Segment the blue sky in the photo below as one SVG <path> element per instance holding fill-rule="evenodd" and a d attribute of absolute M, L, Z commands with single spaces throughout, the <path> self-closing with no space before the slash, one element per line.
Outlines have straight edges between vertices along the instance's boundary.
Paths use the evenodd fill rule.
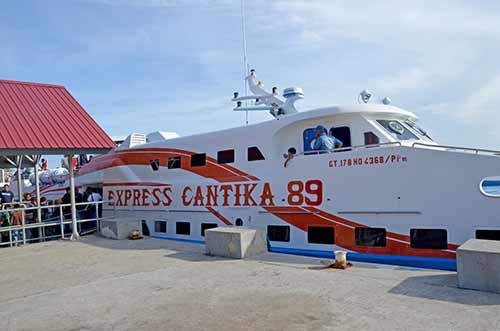
<path fill-rule="evenodd" d="M 396 105 L 416 113 L 423 124 L 440 143 L 500 149 L 500 64 L 500 3 L 495 1 L 417 1 L 405 3 L 398 1 L 376 1 L 292 0 L 282 1 L 246 0 L 248 61 L 267 87 L 302 86 L 307 97 L 298 104 L 301 110 L 331 105 L 354 103 L 360 90 L 369 89 L 380 99 L 388 95 Z M 230 100 L 233 91 L 243 89 L 240 0 L 120 0 L 17 0 L 3 2 L 0 6 L 0 78 L 52 83 L 65 85 L 76 98 L 110 135 L 125 135 L 131 132 L 174 131 L 184 135 L 244 125 L 244 114 L 233 112 Z M 263 113 L 250 115 L 250 123 L 269 119 L 269 115 Z"/>

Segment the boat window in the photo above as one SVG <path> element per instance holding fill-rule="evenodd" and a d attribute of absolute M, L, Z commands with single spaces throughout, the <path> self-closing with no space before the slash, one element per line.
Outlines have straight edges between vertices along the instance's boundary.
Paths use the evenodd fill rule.
<path fill-rule="evenodd" d="M 500 230 L 478 230 L 480 229 L 476 230 L 476 239 L 491 240 L 493 240 L 500 241 Z"/>
<path fill-rule="evenodd" d="M 165 221 L 155 221 L 155 232 L 160 233 L 167 233 L 167 222 Z"/>
<path fill-rule="evenodd" d="M 426 131 L 420 127 L 414 122 L 410 120 L 406 120 L 405 123 L 421 136 L 424 137 L 425 137 L 432 141 L 432 139 Z"/>
<path fill-rule="evenodd" d="M 500 197 L 500 177 L 496 176 L 498 177 L 490 177 L 483 179 L 480 183 L 480 192 L 489 197 Z"/>
<path fill-rule="evenodd" d="M 276 225 L 268 225 L 267 228 L 267 234 L 269 241 L 289 242 L 290 240 L 290 227 L 288 226 Z"/>
<path fill-rule="evenodd" d="M 233 163 L 235 158 L 235 154 L 233 149 L 229 150 L 219 151 L 217 153 L 217 160 L 218 164 L 220 164 Z"/>
<path fill-rule="evenodd" d="M 199 154 L 195 154 L 191 156 L 191 167 L 195 167 L 204 166 L 206 165 L 206 155 L 205 153 L 201 153 Z"/>
<path fill-rule="evenodd" d="M 309 226 L 308 229 L 308 243 L 321 244 L 334 244 L 334 227 L 324 226 Z"/>
<path fill-rule="evenodd" d="M 413 139 L 418 140 L 418 137 L 397 120 L 377 120 L 377 122 L 381 125 L 395 138 L 399 140 L 408 140 Z"/>
<path fill-rule="evenodd" d="M 168 169 L 172 169 L 181 168 L 181 157 L 170 157 L 172 158 L 168 158 L 168 162 L 167 165 Z"/>
<path fill-rule="evenodd" d="M 345 147 L 351 147 L 351 137 L 350 128 L 346 126 L 342 127 L 338 127 L 334 128 L 332 127 L 330 130 L 330 135 L 342 141 L 342 146 Z"/>
<path fill-rule="evenodd" d="M 148 225 L 146 220 L 141 220 L 141 226 L 142 234 L 145 236 L 150 236 L 150 233 Z"/>
<path fill-rule="evenodd" d="M 375 145 L 380 143 L 379 138 L 379 137 L 372 132 L 371 131 L 369 132 L 364 132 L 364 144 L 367 145 Z"/>
<path fill-rule="evenodd" d="M 362 246 L 385 247 L 386 245 L 386 230 L 383 228 L 355 228 L 355 239 L 356 245 Z"/>
<path fill-rule="evenodd" d="M 241 218 L 237 218 L 235 222 L 235 225 L 238 226 L 243 226 L 243 220 Z"/>
<path fill-rule="evenodd" d="M 318 152 L 313 149 L 313 144 L 316 137 L 315 134 L 315 128 L 309 128 L 304 130 L 303 135 L 304 150 L 304 154 L 312 154 L 312 153 L 316 154 Z"/>
<path fill-rule="evenodd" d="M 258 147 L 254 146 L 252 147 L 248 147 L 248 154 L 247 152 L 248 161 L 254 161 L 263 160 L 265 159 Z"/>
<path fill-rule="evenodd" d="M 205 231 L 209 229 L 216 228 L 219 226 L 215 223 L 202 223 L 201 226 L 201 236 L 205 236 Z"/>
<path fill-rule="evenodd" d="M 160 163 L 159 159 L 155 159 L 150 161 L 150 165 L 153 171 L 158 171 L 160 167 Z"/>
<path fill-rule="evenodd" d="M 410 229 L 410 246 L 413 248 L 436 249 L 447 249 L 448 246 L 447 241 L 447 231 L 444 229 Z"/>
<path fill-rule="evenodd" d="M 176 234 L 186 235 L 190 235 L 190 223 L 188 222 L 176 222 Z"/>

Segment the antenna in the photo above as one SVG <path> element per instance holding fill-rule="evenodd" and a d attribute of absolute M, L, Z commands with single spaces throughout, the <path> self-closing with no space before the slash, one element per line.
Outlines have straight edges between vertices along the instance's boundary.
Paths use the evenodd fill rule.
<path fill-rule="evenodd" d="M 244 76 L 243 74 L 244 79 L 245 95 L 246 97 L 248 94 L 248 83 L 246 78 L 249 72 L 249 69 L 247 61 L 247 53 L 246 38 L 246 34 L 245 9 L 245 5 L 244 0 L 241 0 L 241 10 L 242 28 L 243 50 L 243 69 Z M 248 109 L 246 112 L 246 125 L 248 125 Z M 247 101 L 245 101 L 245 105 L 247 106 Z"/>

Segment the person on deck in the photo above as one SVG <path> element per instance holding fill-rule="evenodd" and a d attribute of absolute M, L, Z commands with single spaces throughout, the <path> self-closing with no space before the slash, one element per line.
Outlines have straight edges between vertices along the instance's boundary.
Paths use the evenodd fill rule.
<path fill-rule="evenodd" d="M 48 169 L 48 165 L 47 160 L 46 160 L 42 158 L 41 161 L 41 167 L 42 171 L 44 171 Z"/>
<path fill-rule="evenodd" d="M 343 144 L 340 140 L 332 136 L 327 135 L 327 131 L 325 127 L 319 124 L 316 128 L 316 139 L 313 146 L 313 149 L 322 152 L 327 152 L 332 151 L 336 148 L 342 148 Z"/>

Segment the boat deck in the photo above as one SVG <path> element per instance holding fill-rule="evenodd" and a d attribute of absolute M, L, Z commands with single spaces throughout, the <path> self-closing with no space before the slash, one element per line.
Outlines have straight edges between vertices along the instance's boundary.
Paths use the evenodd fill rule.
<path fill-rule="evenodd" d="M 323 269 L 326 262 L 313 258 L 267 253 L 248 260 L 234 260 L 205 256 L 203 245 L 155 239 L 115 241 L 89 235 L 78 242 L 58 241 L 0 250 L 0 330 L 195 330 L 328 330 L 332 329 L 373 330 L 500 330 L 500 295 L 456 288 L 456 274 L 451 272 L 404 268 L 358 263 L 348 270 Z"/>

